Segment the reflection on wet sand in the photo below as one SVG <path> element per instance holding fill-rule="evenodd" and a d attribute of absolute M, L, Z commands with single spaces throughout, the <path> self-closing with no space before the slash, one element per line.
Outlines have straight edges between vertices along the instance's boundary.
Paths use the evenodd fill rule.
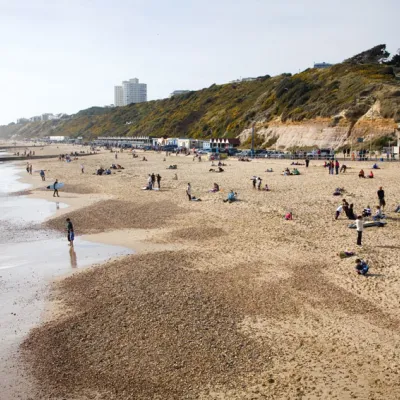
<path fill-rule="evenodd" d="M 74 247 L 70 247 L 69 254 L 70 252 L 70 259 L 71 267 L 73 268 L 77 268 L 78 266 L 77 261 L 77 257 L 76 253 L 74 249 Z"/>

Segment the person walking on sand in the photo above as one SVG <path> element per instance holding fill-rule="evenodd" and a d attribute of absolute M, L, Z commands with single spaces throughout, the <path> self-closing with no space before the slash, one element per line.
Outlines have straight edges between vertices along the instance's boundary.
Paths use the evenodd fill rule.
<path fill-rule="evenodd" d="M 156 179 L 157 183 L 159 190 L 160 188 L 160 183 L 162 178 L 161 177 L 158 173 L 156 176 Z"/>
<path fill-rule="evenodd" d="M 189 201 L 191 201 L 192 197 L 191 185 L 192 184 L 188 183 L 186 193 L 188 197 Z"/>
<path fill-rule="evenodd" d="M 250 180 L 252 180 L 253 188 L 254 189 L 256 189 L 256 184 L 257 180 L 256 176 L 252 176 L 254 177 Z"/>
<path fill-rule="evenodd" d="M 118 155 L 116 151 L 115 153 L 115 159 L 119 158 L 118 157 Z"/>
<path fill-rule="evenodd" d="M 26 170 L 29 175 L 30 166 L 28 161 L 27 163 Z"/>
<path fill-rule="evenodd" d="M 259 177 L 257 179 L 258 183 L 257 186 L 258 190 L 261 190 L 262 179 Z"/>
<path fill-rule="evenodd" d="M 74 230 L 73 225 L 69 217 L 68 219 L 67 217 L 66 222 L 67 233 L 67 237 L 69 244 L 69 246 L 73 247 L 74 235 Z"/>
<path fill-rule="evenodd" d="M 57 188 L 58 184 L 58 180 L 57 178 L 53 185 L 54 190 L 53 195 L 53 197 L 56 197 L 56 194 L 58 198 L 59 196 L 58 190 Z"/>
<path fill-rule="evenodd" d="M 356 221 L 357 237 L 357 244 L 358 246 L 362 246 L 362 236 L 364 228 L 364 225 L 362 216 L 358 216 Z"/>
<path fill-rule="evenodd" d="M 81 170 L 82 175 L 84 172 L 84 165 L 83 162 L 80 166 Z"/>
<path fill-rule="evenodd" d="M 309 166 L 309 164 L 310 160 L 308 156 L 307 156 L 305 160 L 306 168 L 310 167 Z"/>
<path fill-rule="evenodd" d="M 32 175 L 32 171 L 33 167 L 32 164 L 30 164 L 29 168 L 29 172 L 31 176 Z"/>
<path fill-rule="evenodd" d="M 42 181 L 45 181 L 45 173 L 43 169 L 42 171 L 41 169 L 40 174 Z"/>
<path fill-rule="evenodd" d="M 155 187 L 156 177 L 154 173 L 152 173 L 151 176 L 152 186 Z"/>
<path fill-rule="evenodd" d="M 385 193 L 383 189 L 383 187 L 379 187 L 379 191 L 378 189 L 377 193 L 379 201 L 379 204 L 382 209 L 383 212 L 386 204 L 385 199 Z"/>

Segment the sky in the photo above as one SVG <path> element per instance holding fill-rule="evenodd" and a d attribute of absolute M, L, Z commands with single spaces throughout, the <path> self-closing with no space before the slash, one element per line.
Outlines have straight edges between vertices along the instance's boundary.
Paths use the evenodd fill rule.
<path fill-rule="evenodd" d="M 386 43 L 390 52 L 395 53 L 400 46 L 399 26 L 400 0 L 382 0 L 376 3 L 359 0 L 168 0 L 0 0 L 0 124 L 6 124 L 22 117 L 29 117 L 49 112 L 70 114 L 92 106 L 102 106 L 114 103 L 114 86 L 135 76 L 148 85 L 148 100 L 166 98 L 172 91 L 180 89 L 195 90 L 243 77 L 280 74 L 284 72 L 296 73 L 322 61 L 336 63 L 378 44 Z"/>

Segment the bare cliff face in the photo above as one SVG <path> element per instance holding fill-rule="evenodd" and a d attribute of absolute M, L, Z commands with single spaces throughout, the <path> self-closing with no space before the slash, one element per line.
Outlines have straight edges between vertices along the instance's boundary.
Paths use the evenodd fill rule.
<path fill-rule="evenodd" d="M 260 122 L 255 124 L 255 141 L 259 147 L 265 147 L 280 150 L 310 149 L 313 148 L 330 148 L 337 149 L 343 147 L 355 147 L 360 146 L 358 139 L 362 137 L 364 145 L 377 142 L 381 138 L 390 137 L 397 138 L 398 124 L 392 119 L 382 117 L 379 112 L 379 105 L 376 104 L 363 116 L 355 122 L 347 119 L 340 115 L 335 118 L 318 118 L 299 122 L 289 121 L 282 122 L 281 120 L 277 119 L 268 123 Z M 249 144 L 251 140 L 252 128 L 244 129 L 240 136 L 241 142 Z"/>

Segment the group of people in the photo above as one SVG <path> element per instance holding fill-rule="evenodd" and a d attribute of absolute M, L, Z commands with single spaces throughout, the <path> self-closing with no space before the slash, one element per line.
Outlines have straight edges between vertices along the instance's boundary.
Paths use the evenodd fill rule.
<path fill-rule="evenodd" d="M 282 174 L 283 176 L 296 175 L 300 175 L 300 171 L 296 168 L 295 168 L 291 171 L 290 172 L 289 168 L 285 168 L 287 169 L 283 170 Z"/>
<path fill-rule="evenodd" d="M 358 178 L 365 178 L 367 177 L 371 179 L 374 178 L 374 175 L 371 169 L 370 173 L 366 176 L 364 171 L 365 170 L 361 169 L 358 176 L 360 177 Z"/>
<path fill-rule="evenodd" d="M 145 190 L 152 190 L 156 188 L 156 182 L 159 190 L 160 189 L 161 179 L 162 179 L 160 175 L 160 174 L 155 175 L 154 173 L 148 175 L 147 185 L 145 188 Z"/>

